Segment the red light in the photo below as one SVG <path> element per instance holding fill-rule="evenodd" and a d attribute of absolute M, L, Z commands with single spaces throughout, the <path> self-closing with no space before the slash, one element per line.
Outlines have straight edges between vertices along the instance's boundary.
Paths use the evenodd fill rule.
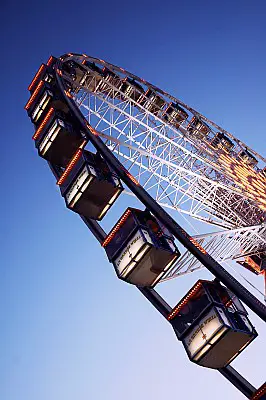
<path fill-rule="evenodd" d="M 229 308 L 233 303 L 233 299 L 230 299 L 230 301 L 229 299 L 225 305 L 226 308 Z"/>
<path fill-rule="evenodd" d="M 138 186 L 140 186 L 139 182 L 137 180 L 126 168 L 122 167 L 127 176 L 131 179 L 131 181 L 137 185 Z"/>
<path fill-rule="evenodd" d="M 252 400 L 256 400 L 261 398 L 262 395 L 266 394 L 266 381 L 255 393 L 252 397 Z"/>
<path fill-rule="evenodd" d="M 38 85 L 28 101 L 24 108 L 27 110 L 28 110 L 35 99 L 37 95 L 41 89 L 43 87 L 44 83 L 42 80 Z"/>
<path fill-rule="evenodd" d="M 51 107 L 44 119 L 43 121 L 33 136 L 32 139 L 35 140 L 39 137 L 44 127 L 50 118 L 54 111 L 55 110 Z"/>
<path fill-rule="evenodd" d="M 89 130 L 90 130 L 93 135 L 98 136 L 98 132 L 90 125 L 88 124 L 86 120 L 85 121 L 86 125 Z"/>
<path fill-rule="evenodd" d="M 47 62 L 47 66 L 50 66 L 53 61 L 55 58 L 52 56 L 50 56 Z"/>
<path fill-rule="evenodd" d="M 202 282 L 198 282 L 196 285 L 185 297 L 176 307 L 175 306 L 169 315 L 168 315 L 167 319 L 170 320 L 174 318 L 182 308 L 184 305 L 188 303 L 189 299 L 195 295 L 200 289 L 202 284 L 200 283 Z"/>
<path fill-rule="evenodd" d="M 196 247 L 204 254 L 207 254 L 206 250 L 192 237 L 189 237 L 189 239 L 194 245 Z"/>
<path fill-rule="evenodd" d="M 79 149 L 84 149 L 85 145 L 86 147 L 87 141 L 88 140 L 84 140 L 80 146 Z"/>
<path fill-rule="evenodd" d="M 65 89 L 65 92 L 66 96 L 72 99 L 72 95 L 67 91 Z"/>
<path fill-rule="evenodd" d="M 107 236 L 103 242 L 102 245 L 102 247 L 106 247 L 107 244 L 111 241 L 115 234 L 125 222 L 129 216 L 132 210 L 128 209 L 118 222 L 116 225 Z"/>
<path fill-rule="evenodd" d="M 259 174 L 251 167 L 242 162 L 235 159 L 225 154 L 220 154 L 219 160 L 226 174 L 232 178 L 239 188 L 243 189 L 247 193 L 248 197 L 255 201 L 257 205 L 260 209 L 265 210 L 266 201 L 265 182 Z"/>
<path fill-rule="evenodd" d="M 72 169 L 78 161 L 80 158 L 82 154 L 82 150 L 79 148 L 69 163 L 64 172 L 61 176 L 59 180 L 57 181 L 57 185 L 61 185 L 66 179 Z"/>
<path fill-rule="evenodd" d="M 39 78 L 39 77 L 44 70 L 45 69 L 45 65 L 43 64 L 42 64 L 37 72 L 34 77 L 31 83 L 28 87 L 29 92 L 34 86 L 36 82 Z"/>
<path fill-rule="evenodd" d="M 140 186 L 139 182 L 127 171 L 126 170 L 126 174 L 132 181 L 134 183 L 138 186 Z"/>

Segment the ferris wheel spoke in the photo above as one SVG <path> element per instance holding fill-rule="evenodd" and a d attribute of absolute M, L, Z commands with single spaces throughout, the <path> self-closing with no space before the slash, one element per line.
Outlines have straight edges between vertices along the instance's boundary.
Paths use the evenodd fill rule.
<path fill-rule="evenodd" d="M 235 236 L 226 242 L 224 234 L 207 238 L 199 236 L 198 241 L 214 258 L 223 262 L 254 251 L 259 251 L 265 248 L 265 242 L 260 233 L 248 229 L 248 227 L 258 226 L 265 217 L 266 204 L 265 181 L 261 166 L 257 167 L 256 152 L 250 149 L 250 153 L 243 147 L 243 143 L 189 106 L 151 84 L 120 68 L 93 58 L 88 58 L 90 62 L 86 68 L 84 84 L 73 84 L 76 104 L 104 142 L 138 182 L 158 203 L 169 209 L 176 210 L 185 217 L 204 221 L 216 227 L 222 227 Z M 179 275 L 199 269 L 198 261 L 189 255 L 183 255 L 176 267 Z M 103 65 L 112 71 L 111 75 L 99 73 Z M 75 60 L 81 64 L 88 59 L 76 56 Z M 179 106 L 184 107 L 182 119 Z M 246 228 L 239 233 L 233 230 Z M 259 161 L 265 161 L 263 157 L 259 156 Z M 91 68 L 91 62 L 97 63 Z"/>
<path fill-rule="evenodd" d="M 263 225 L 253 226 L 204 234 L 193 236 L 208 252 L 210 254 L 220 262 L 224 262 L 233 259 L 241 259 L 250 254 L 263 250 L 266 246 L 266 228 Z M 196 267 L 199 268 L 198 261 L 187 251 L 178 262 L 168 272 L 162 281 L 172 279 L 184 273 L 188 273 L 191 269 Z"/>

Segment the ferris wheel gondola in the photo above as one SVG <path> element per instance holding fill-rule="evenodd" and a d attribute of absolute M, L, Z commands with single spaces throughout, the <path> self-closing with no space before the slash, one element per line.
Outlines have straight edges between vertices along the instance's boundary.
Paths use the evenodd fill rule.
<path fill-rule="evenodd" d="M 67 207 L 79 214 L 98 238 L 105 237 L 102 244 L 106 251 L 109 261 L 113 263 L 118 277 L 139 287 L 151 288 L 160 282 L 205 266 L 232 291 L 238 294 L 262 319 L 266 320 L 266 308 L 216 261 L 235 259 L 241 265 L 247 264 L 259 274 L 265 274 L 266 230 L 264 226 L 266 206 L 265 159 L 226 131 L 181 101 L 123 69 L 98 59 L 84 55 L 68 54 L 57 59 L 51 56 L 46 65 L 41 66 L 29 87 L 31 96 L 25 107 L 36 129 L 33 137 L 40 156 L 48 161 L 56 176 Z M 143 204 L 147 210 L 127 209 L 107 236 L 94 221 L 102 219 L 123 191 L 122 181 Z M 197 360 L 203 360 L 201 365 L 223 368 L 257 335 L 252 326 L 248 323 L 245 331 L 233 322 L 220 327 L 228 338 L 234 336 L 234 345 L 225 358 L 220 357 L 220 364 L 210 365 L 202 359 L 206 349 Z M 223 228 L 223 231 L 195 237 L 189 235 L 165 212 L 164 208 L 171 208 L 185 215 Z M 176 238 L 187 250 L 180 250 L 175 243 Z M 88 143 L 94 148 L 95 153 L 84 149 Z M 226 249 L 228 256 L 221 258 L 222 249 Z M 230 333 L 237 330 L 241 331 L 239 335 Z"/>

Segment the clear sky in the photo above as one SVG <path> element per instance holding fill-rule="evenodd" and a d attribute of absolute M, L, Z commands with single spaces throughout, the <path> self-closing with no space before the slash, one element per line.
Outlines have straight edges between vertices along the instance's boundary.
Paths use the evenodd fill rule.
<path fill-rule="evenodd" d="M 46 62 L 50 54 L 58 56 L 66 52 L 80 52 L 101 58 L 121 66 L 172 93 L 233 133 L 265 156 L 265 73 L 266 5 L 263 0 L 209 1 L 117 1 L 10 1 L 2 5 L 1 32 L 2 41 L 1 58 L 2 116 L 1 143 L 2 184 L 0 207 L 2 227 L 0 232 L 2 245 L 0 305 L 1 313 L 0 350 L 0 400 L 110 400 L 215 399 L 240 399 L 245 398 L 217 372 L 198 367 L 189 362 L 181 343 L 177 341 L 170 327 L 135 288 L 119 281 L 101 249 L 77 215 L 66 210 L 53 178 L 44 161 L 38 158 L 31 139 L 33 128 L 23 108 L 28 98 L 27 87 L 41 62 Z M 250 315 L 260 335 L 233 365 L 257 387 L 265 380 L 265 328 L 258 318 Z M 202 272 L 163 285 L 162 291 L 174 305 L 199 277 L 208 277 L 207 273 Z M 121 204 L 120 214 L 125 207 L 126 199 Z"/>

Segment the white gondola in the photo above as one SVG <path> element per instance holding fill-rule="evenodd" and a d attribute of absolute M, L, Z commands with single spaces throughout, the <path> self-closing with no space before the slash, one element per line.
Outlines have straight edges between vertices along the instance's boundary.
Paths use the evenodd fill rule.
<path fill-rule="evenodd" d="M 64 197 L 67 207 L 72 210 L 85 217 L 97 220 L 101 220 L 109 210 L 123 190 L 123 187 L 120 180 L 99 154 L 95 154 L 85 150 L 79 150 L 74 157 L 58 182 L 62 196 Z"/>
<path fill-rule="evenodd" d="M 68 112 L 69 109 L 63 97 L 59 91 L 54 88 L 56 87 L 49 83 L 42 80 L 41 79 L 37 86 L 33 92 L 25 107 L 32 122 L 37 128 L 41 124 L 49 109 L 52 107 L 57 110 L 63 111 L 64 112 Z"/>
<path fill-rule="evenodd" d="M 81 64 L 73 60 L 69 60 L 65 62 L 64 62 L 62 66 L 62 71 L 64 74 L 66 76 L 78 85 L 79 85 L 81 81 L 84 77 L 87 71 L 85 67 Z"/>
<path fill-rule="evenodd" d="M 102 71 L 103 77 L 103 78 L 99 86 L 99 91 L 105 93 L 109 93 L 107 94 L 111 97 L 116 97 L 118 94 L 116 87 L 118 90 L 121 85 L 121 80 L 118 75 L 106 67 L 104 67 Z"/>
<path fill-rule="evenodd" d="M 89 91 L 93 92 L 97 92 L 101 89 L 100 88 L 104 74 L 103 75 L 103 70 L 99 67 L 93 62 L 87 61 L 84 60 L 83 65 L 89 68 L 88 70 L 86 67 L 86 72 L 80 77 L 79 84 L 87 88 Z"/>
<path fill-rule="evenodd" d="M 246 148 L 245 150 L 241 150 L 238 154 L 238 159 L 242 161 L 245 164 L 253 167 L 257 165 L 258 161 L 254 155 L 250 153 Z"/>
<path fill-rule="evenodd" d="M 152 113 L 156 114 L 158 111 L 162 111 L 162 110 L 165 105 L 166 104 L 164 99 L 155 92 L 150 89 L 148 89 L 145 93 L 145 100 L 143 100 L 143 104 L 144 108 L 145 108 Z"/>
<path fill-rule="evenodd" d="M 211 143 L 212 147 L 216 148 L 217 149 L 222 149 L 226 151 L 226 152 L 230 152 L 233 149 L 234 145 L 232 141 L 224 134 L 220 132 L 218 132 L 212 140 Z"/>
<path fill-rule="evenodd" d="M 215 369 L 224 367 L 230 363 L 245 348 L 249 345 L 258 334 L 248 319 L 246 311 L 239 299 L 230 291 L 216 280 L 212 281 L 199 280 L 179 303 L 173 309 L 167 318 L 171 323 L 179 340 L 181 340 L 191 361 L 202 366 Z"/>
<path fill-rule="evenodd" d="M 178 104 L 170 103 L 166 110 L 165 111 L 163 116 L 164 120 L 165 120 L 176 127 L 177 128 L 179 128 L 180 124 L 188 118 L 188 115 L 186 111 L 181 107 Z"/>
<path fill-rule="evenodd" d="M 141 100 L 142 98 L 142 94 L 144 93 L 144 89 L 143 88 L 139 83 L 134 80 L 130 78 L 126 77 L 126 78 L 120 81 L 119 89 L 124 95 L 125 93 L 125 99 L 129 98 L 137 102 Z"/>
<path fill-rule="evenodd" d="M 65 114 L 56 110 L 52 106 L 46 114 L 41 124 L 40 124 L 33 137 L 37 149 L 40 156 L 53 164 L 63 167 L 67 165 L 78 149 L 83 144 L 85 139 L 85 135 L 78 127 L 74 125 L 72 120 Z"/>
<path fill-rule="evenodd" d="M 140 286 L 155 286 L 166 272 L 170 268 L 180 255 L 178 250 L 175 245 L 173 236 L 154 218 L 149 211 L 143 211 L 129 207 L 108 235 L 102 245 L 105 249 L 110 262 L 114 265 L 118 277 L 132 284 Z"/>
<path fill-rule="evenodd" d="M 210 127 L 204 122 L 199 119 L 198 117 L 194 116 L 193 116 L 187 127 L 187 130 L 189 134 L 191 134 L 192 137 L 200 139 L 206 139 L 210 131 Z"/>

